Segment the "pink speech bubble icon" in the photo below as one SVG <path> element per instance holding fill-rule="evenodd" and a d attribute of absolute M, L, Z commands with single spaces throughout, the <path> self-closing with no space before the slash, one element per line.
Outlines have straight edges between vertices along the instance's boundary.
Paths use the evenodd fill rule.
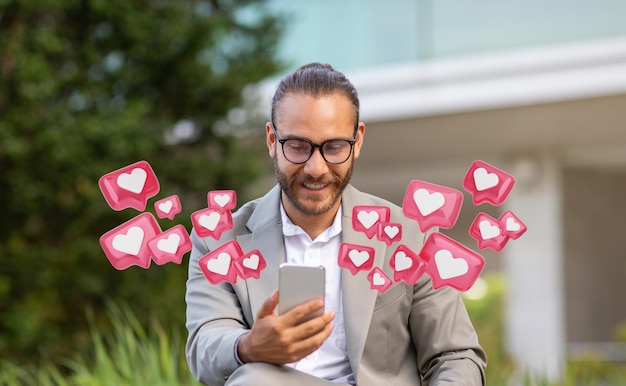
<path fill-rule="evenodd" d="M 447 229 L 451 228 L 456 222 L 458 218 L 463 200 L 463 194 L 458 190 L 418 180 L 413 180 L 408 185 L 403 202 L 402 210 L 405 216 L 417 220 L 417 221 L 422 232 L 425 232 L 431 228 L 437 226 Z"/>
<path fill-rule="evenodd" d="M 199 265 L 206 278 L 213 284 L 218 284 L 224 281 L 234 284 L 236 282 L 238 271 L 233 264 L 243 253 L 242 249 L 238 242 L 234 240 L 231 240 L 200 258 Z"/>
<path fill-rule="evenodd" d="M 236 207 L 236 192 L 233 190 L 218 190 L 214 191 L 209 191 L 207 195 L 207 203 L 208 207 L 213 209 L 217 209 L 221 211 L 233 211 Z"/>
<path fill-rule="evenodd" d="M 477 205 L 484 202 L 488 202 L 496 206 L 500 205 L 505 201 L 513 187 L 515 180 L 513 176 L 483 161 L 477 160 L 473 162 L 465 176 L 463 182 L 463 188 L 472 194 L 474 204 Z"/>
<path fill-rule="evenodd" d="M 470 227 L 469 233 L 471 237 L 477 240 L 479 250 L 480 249 L 490 248 L 496 251 L 502 250 L 510 238 L 504 233 L 499 221 L 484 213 L 478 213 Z"/>
<path fill-rule="evenodd" d="M 151 239 L 147 243 L 153 259 L 157 265 L 163 265 L 169 262 L 180 264 L 182 261 L 183 255 L 192 249 L 192 244 L 189 236 L 184 226 L 179 224 L 173 227 Z"/>
<path fill-rule="evenodd" d="M 377 239 L 386 243 L 388 246 L 395 242 L 401 241 L 402 237 L 402 225 L 398 223 L 380 222 L 377 227 Z"/>
<path fill-rule="evenodd" d="M 194 229 L 198 236 L 203 237 L 210 236 L 218 240 L 223 232 L 232 228 L 233 224 L 232 216 L 230 211 L 225 211 L 223 212 L 217 209 L 206 208 L 192 213 L 191 218 Z"/>
<path fill-rule="evenodd" d="M 381 222 L 388 222 L 390 217 L 390 208 L 383 206 L 354 206 L 352 213 L 352 221 L 353 229 L 356 231 L 364 232 L 370 240 L 378 231 L 377 224 Z"/>
<path fill-rule="evenodd" d="M 148 268 L 150 264 L 150 251 L 147 245 L 147 241 L 153 238 L 162 231 L 153 214 L 145 212 L 140 214 L 132 219 L 107 232 L 100 237 L 100 244 L 112 266 L 118 270 L 122 270 L 134 265 L 144 268 Z"/>
<path fill-rule="evenodd" d="M 254 250 L 235 259 L 234 263 L 240 277 L 244 279 L 253 278 L 257 279 L 260 277 L 260 273 L 266 268 L 266 262 L 262 254 L 258 250 Z"/>
<path fill-rule="evenodd" d="M 396 282 L 402 280 L 411 285 L 415 284 L 426 271 L 428 264 L 413 251 L 408 247 L 404 245 L 400 245 L 395 251 L 390 261 L 390 265 L 394 271 L 394 279 Z"/>
<path fill-rule="evenodd" d="M 485 262 L 484 258 L 477 253 L 444 235 L 440 233 L 436 232 L 429 236 L 419 254 L 422 259 L 428 262 L 427 272 L 431 278 L 434 289 L 438 289 L 444 286 L 449 286 L 460 291 L 467 291 L 475 282 L 483 269 Z"/>
<path fill-rule="evenodd" d="M 511 211 L 506 211 L 499 219 L 498 221 L 502 229 L 504 234 L 511 238 L 515 240 L 525 233 L 527 229 L 526 225 Z"/>
<path fill-rule="evenodd" d="M 387 291 L 392 284 L 392 282 L 390 279 L 380 268 L 376 267 L 368 274 L 367 278 L 370 283 L 370 288 L 376 290 L 381 293 Z"/>
<path fill-rule="evenodd" d="M 171 220 L 178 214 L 182 211 L 182 208 L 179 197 L 177 195 L 173 195 L 160 200 L 159 200 L 154 203 L 155 211 L 158 217 L 162 219 L 167 218 Z"/>
<path fill-rule="evenodd" d="M 368 270 L 372 268 L 374 259 L 375 252 L 374 248 L 366 246 L 347 243 L 341 243 L 338 256 L 338 265 L 349 270 L 354 275 L 356 275 L 358 271 Z"/>
<path fill-rule="evenodd" d="M 140 161 L 106 174 L 99 179 L 98 184 L 103 195 L 106 201 L 112 209 L 119 211 L 130 207 L 140 211 L 145 210 L 148 199 L 154 196 L 158 193 L 160 188 L 158 180 L 150 164 L 146 161 Z"/>

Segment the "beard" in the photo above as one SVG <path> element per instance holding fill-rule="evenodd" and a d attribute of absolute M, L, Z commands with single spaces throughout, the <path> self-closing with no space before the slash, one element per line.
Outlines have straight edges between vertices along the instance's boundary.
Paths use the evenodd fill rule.
<path fill-rule="evenodd" d="M 343 176 L 336 174 L 329 173 L 321 178 L 314 178 L 308 175 L 300 174 L 295 174 L 291 176 L 286 175 L 279 167 L 274 157 L 274 167 L 277 180 L 286 197 L 295 208 L 304 214 L 309 215 L 319 215 L 328 212 L 340 199 L 345 188 L 349 183 L 353 172 L 354 164 L 354 159 L 349 159 L 350 165 Z M 315 195 L 308 195 L 304 192 L 300 191 L 302 188 L 302 184 L 324 184 L 331 188 L 328 194 L 322 197 Z"/>

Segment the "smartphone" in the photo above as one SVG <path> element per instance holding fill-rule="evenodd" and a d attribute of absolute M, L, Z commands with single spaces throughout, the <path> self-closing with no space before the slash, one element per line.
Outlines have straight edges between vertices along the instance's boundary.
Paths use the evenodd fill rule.
<path fill-rule="evenodd" d="M 313 299 L 325 299 L 325 270 L 323 266 L 305 266 L 286 263 L 282 263 L 280 267 L 279 276 L 279 297 L 278 312 L 280 316 L 295 307 Z M 297 323 L 299 324 L 323 314 L 324 310 L 323 308 L 306 316 Z"/>

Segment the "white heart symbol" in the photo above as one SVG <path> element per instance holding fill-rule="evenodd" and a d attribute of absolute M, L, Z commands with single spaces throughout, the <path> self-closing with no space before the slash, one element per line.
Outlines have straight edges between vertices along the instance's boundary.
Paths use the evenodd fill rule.
<path fill-rule="evenodd" d="M 219 213 L 215 212 L 213 212 L 208 215 L 201 215 L 198 220 L 199 224 L 205 228 L 211 231 L 215 230 L 219 221 L 221 217 Z"/>
<path fill-rule="evenodd" d="M 157 248 L 162 251 L 170 254 L 174 254 L 177 250 L 180 242 L 180 236 L 177 234 L 171 234 L 166 239 L 162 239 L 157 242 Z"/>
<path fill-rule="evenodd" d="M 373 276 L 373 285 L 377 286 L 381 286 L 385 284 L 386 281 L 385 280 L 379 272 L 375 272 Z"/>
<path fill-rule="evenodd" d="M 521 229 L 521 225 L 514 220 L 515 219 L 509 217 L 506 221 L 506 230 L 515 232 L 520 230 Z"/>
<path fill-rule="evenodd" d="M 259 262 L 259 257 L 257 254 L 253 254 L 243 260 L 242 265 L 250 269 L 255 270 L 258 268 Z"/>
<path fill-rule="evenodd" d="M 227 253 L 223 252 L 218 255 L 217 259 L 212 259 L 207 262 L 207 269 L 212 272 L 224 276 L 228 273 L 230 266 L 231 260 L 231 256 Z"/>
<path fill-rule="evenodd" d="M 118 186 L 124 189 L 134 193 L 139 194 L 143 190 L 145 182 L 147 178 L 147 174 L 145 170 L 141 168 L 135 168 L 129 173 L 123 173 L 118 176 L 117 181 Z"/>
<path fill-rule="evenodd" d="M 484 241 L 485 240 L 500 236 L 501 232 L 501 231 L 500 227 L 496 225 L 492 225 L 489 221 L 485 220 L 484 220 L 479 223 L 480 234 Z"/>
<path fill-rule="evenodd" d="M 474 170 L 473 174 L 476 188 L 478 191 L 482 191 L 491 188 L 495 186 L 499 183 L 499 179 L 497 174 L 493 173 L 488 173 L 485 168 L 480 167 Z"/>
<path fill-rule="evenodd" d="M 411 267 L 412 265 L 412 259 L 406 255 L 404 251 L 399 251 L 395 256 L 395 271 L 397 272 L 405 270 Z"/>
<path fill-rule="evenodd" d="M 229 195 L 226 194 L 222 195 L 219 194 L 214 196 L 214 201 L 222 208 L 229 203 L 231 199 Z"/>
<path fill-rule="evenodd" d="M 379 214 L 375 211 L 368 212 L 366 211 L 359 211 L 357 214 L 357 218 L 366 229 L 368 229 L 372 227 L 379 219 Z"/>
<path fill-rule="evenodd" d="M 168 200 L 168 201 L 160 203 L 157 208 L 168 215 L 173 205 L 173 203 L 172 202 Z"/>
<path fill-rule="evenodd" d="M 447 279 L 456 277 L 461 276 L 467 273 L 469 269 L 469 266 L 466 260 L 462 258 L 454 258 L 451 252 L 447 250 L 443 249 L 436 252 L 434 256 L 437 269 L 441 278 L 443 279 Z"/>
<path fill-rule="evenodd" d="M 119 234 L 114 237 L 112 243 L 112 247 L 118 251 L 132 255 L 138 255 L 141 248 L 144 236 L 144 230 L 140 227 L 134 226 L 128 229 L 127 234 Z"/>
<path fill-rule="evenodd" d="M 348 255 L 350 259 L 356 267 L 359 267 L 366 262 L 369 258 L 369 253 L 366 251 L 359 251 L 355 249 L 349 251 Z"/>
<path fill-rule="evenodd" d="M 442 207 L 445 203 L 445 198 L 442 193 L 438 192 L 433 193 L 429 193 L 426 189 L 420 188 L 414 192 L 413 197 L 415 203 L 418 209 L 423 216 L 427 216 L 431 214 Z"/>
<path fill-rule="evenodd" d="M 384 228 L 384 232 L 392 239 L 398 234 L 400 230 L 399 227 L 395 226 L 385 226 Z"/>

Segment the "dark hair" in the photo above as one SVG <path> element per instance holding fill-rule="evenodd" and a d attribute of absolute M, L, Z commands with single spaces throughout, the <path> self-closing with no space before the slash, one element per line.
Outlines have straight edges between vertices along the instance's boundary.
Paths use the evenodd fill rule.
<path fill-rule="evenodd" d="M 347 97 L 353 105 L 355 109 L 355 129 L 359 121 L 359 100 L 357 92 L 355 88 L 342 72 L 337 71 L 331 66 L 327 64 L 315 63 L 311 63 L 302 66 L 286 76 L 281 80 L 273 96 L 271 108 L 271 117 L 272 123 L 275 119 L 275 111 L 280 101 L 287 95 L 291 93 L 296 94 L 303 94 L 315 97 L 325 96 L 335 93 L 339 93 Z"/>

